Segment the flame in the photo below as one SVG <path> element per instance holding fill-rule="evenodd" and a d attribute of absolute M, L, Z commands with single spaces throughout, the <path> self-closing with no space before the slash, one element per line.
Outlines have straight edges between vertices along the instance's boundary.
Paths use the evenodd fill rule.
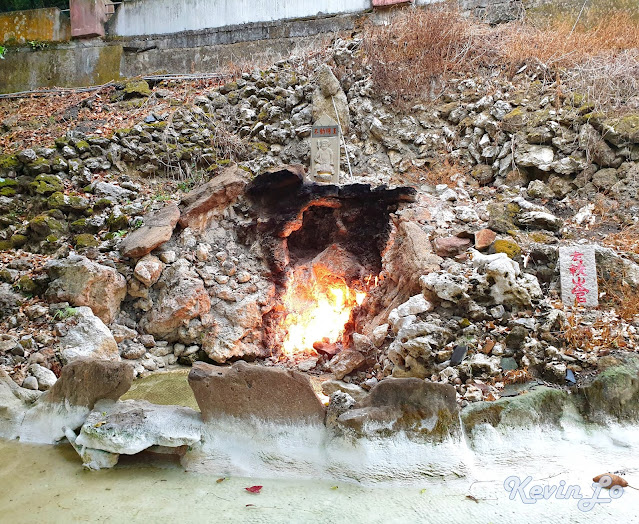
<path fill-rule="evenodd" d="M 368 290 L 377 277 L 368 277 L 362 285 L 355 284 L 353 288 L 349 287 L 343 278 L 330 272 L 328 268 L 321 264 L 315 264 L 310 271 L 306 268 L 296 269 L 282 299 L 286 314 L 280 326 L 285 334 L 281 350 L 287 357 L 302 353 L 315 354 L 313 346 L 315 342 L 336 343 L 341 342 L 344 335 L 345 325 L 350 319 L 353 308 L 361 305 L 366 297 Z"/>

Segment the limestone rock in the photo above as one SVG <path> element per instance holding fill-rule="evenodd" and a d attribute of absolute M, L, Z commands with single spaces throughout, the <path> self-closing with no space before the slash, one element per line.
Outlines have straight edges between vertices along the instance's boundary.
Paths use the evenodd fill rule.
<path fill-rule="evenodd" d="M 554 152 L 552 147 L 537 145 L 523 144 L 515 147 L 514 158 L 516 164 L 522 167 L 535 167 L 544 171 L 548 171 L 551 169 L 550 165 L 554 159 Z"/>
<path fill-rule="evenodd" d="M 470 239 L 453 236 L 449 237 L 438 237 L 434 242 L 433 246 L 436 254 L 441 257 L 453 257 L 465 251 L 471 244 Z"/>
<path fill-rule="evenodd" d="M 337 379 L 340 380 L 344 377 L 364 364 L 366 360 L 364 356 L 360 352 L 353 350 L 345 349 L 332 358 L 328 364 L 329 368 L 334 374 Z"/>
<path fill-rule="evenodd" d="M 117 362 L 88 359 L 84 359 L 72 363 L 64 367 L 60 378 L 53 387 L 43 394 L 39 400 L 25 415 L 19 430 L 20 439 L 27 442 L 54 443 L 63 438 L 68 429 L 75 430 L 83 424 L 96 403 L 102 398 L 106 402 L 113 402 L 128 390 L 133 379 L 133 370 L 130 366 Z"/>
<path fill-rule="evenodd" d="M 181 205 L 183 209 L 179 221 L 180 225 L 185 228 L 200 229 L 204 228 L 215 214 L 229 205 L 243 192 L 248 183 L 248 177 L 246 172 L 237 166 L 232 166 L 227 168 L 218 175 L 202 186 L 197 188 L 186 195 L 182 200 Z"/>
<path fill-rule="evenodd" d="M 60 356 L 64 362 L 69 362 L 86 357 L 109 360 L 119 360 L 119 354 L 116 341 L 107 327 L 88 307 L 77 307 L 67 333 L 60 340 Z"/>
<path fill-rule="evenodd" d="M 87 469 L 92 470 L 109 469 L 115 467 L 119 459 L 119 454 L 115 454 L 108 452 L 76 445 L 77 435 L 69 428 L 65 428 L 65 436 L 69 442 L 79 455 L 83 462 L 83 466 Z"/>
<path fill-rule="evenodd" d="M 85 257 L 79 256 L 71 256 L 66 259 L 49 261 L 45 266 L 52 281 L 47 290 L 45 296 L 52 302 L 68 302 L 74 306 L 87 306 L 104 322 L 108 324 L 112 322 L 119 311 L 121 302 L 126 296 L 126 279 L 114 269 L 91 261 Z"/>
<path fill-rule="evenodd" d="M 201 440 L 202 421 L 198 412 L 188 407 L 156 405 L 143 400 L 128 400 L 108 405 L 99 402 L 94 411 L 89 415 L 76 440 L 76 445 L 117 454 L 134 454 L 153 446 L 160 446 L 172 448 L 191 445 Z"/>
<path fill-rule="evenodd" d="M 517 214 L 516 221 L 518 225 L 530 228 L 543 229 L 554 231 L 558 231 L 563 224 L 563 220 L 547 212 L 533 210 Z"/>
<path fill-rule="evenodd" d="M 148 254 L 138 261 L 135 267 L 134 272 L 134 277 L 147 287 L 151 286 L 160 278 L 164 265 L 158 258 L 152 255 Z"/>
<path fill-rule="evenodd" d="M 483 229 L 475 232 L 475 249 L 481 251 L 486 249 L 492 245 L 496 238 L 496 233 L 490 229 Z"/>
<path fill-rule="evenodd" d="M 485 401 L 472 403 L 463 410 L 461 414 L 464 426 L 467 431 L 473 432 L 476 427 L 482 424 L 488 424 L 494 427 L 510 427 L 533 426 L 552 424 L 559 425 L 562 417 L 571 404 L 569 393 L 563 390 L 527 384 L 528 393 L 507 397 L 503 397 L 495 401 L 489 402 Z"/>
<path fill-rule="evenodd" d="M 29 368 L 30 373 L 37 379 L 38 383 L 38 389 L 45 391 L 49 389 L 56 383 L 57 379 L 53 371 L 38 364 L 32 364 Z"/>
<path fill-rule="evenodd" d="M 247 364 L 241 361 L 230 367 L 218 367 L 199 362 L 195 363 L 189 375 L 189 384 L 192 388 L 204 420 L 209 421 L 221 416 L 244 418 L 253 417 L 270 421 L 305 421 L 322 424 L 324 420 L 324 407 L 315 393 L 307 377 L 295 371 Z"/>
<path fill-rule="evenodd" d="M 368 396 L 338 418 L 340 424 L 354 430 L 359 434 L 385 435 L 399 431 L 406 431 L 437 439 L 445 438 L 451 432 L 459 430 L 458 413 L 455 388 L 451 385 L 430 382 L 414 378 L 387 378 L 373 387 Z"/>
<path fill-rule="evenodd" d="M 63 367 L 61 376 L 55 384 L 41 397 L 40 402 L 59 403 L 85 407 L 92 409 L 97 401 L 103 399 L 117 400 L 128 391 L 134 378 L 133 367 L 125 363 L 111 361 L 91 359 L 79 359 Z"/>
<path fill-rule="evenodd" d="M 166 242 L 171 238 L 174 228 L 180 217 L 180 211 L 176 204 L 170 204 L 159 210 L 144 217 L 144 225 L 127 236 L 120 245 L 120 251 L 124 257 L 139 258 L 149 253 Z"/>
<path fill-rule="evenodd" d="M 326 115 L 335 120 L 338 120 L 341 126 L 343 134 L 347 133 L 350 127 L 350 120 L 348 100 L 337 79 L 330 68 L 327 64 L 323 64 L 318 70 L 317 79 L 318 86 L 313 95 L 312 103 L 313 109 L 313 121 L 318 120 L 322 115 Z"/>
<path fill-rule="evenodd" d="M 347 383 L 340 380 L 331 380 L 333 379 L 322 382 L 322 392 L 326 395 L 330 397 L 336 392 L 346 393 L 356 401 L 359 401 L 364 399 L 368 393 L 361 387 L 355 384 Z"/>
<path fill-rule="evenodd" d="M 491 284 L 490 287 L 490 294 L 496 304 L 525 307 L 530 306 L 533 300 L 541 299 L 542 293 L 537 278 L 527 273 L 522 273 L 518 264 L 503 253 L 492 255 L 483 255 L 478 252 L 473 252 L 473 265 L 481 270 Z"/>
<path fill-rule="evenodd" d="M 151 311 L 142 318 L 141 325 L 146 332 L 157 338 L 174 341 L 179 338 L 178 329 L 193 319 L 209 312 L 211 305 L 210 298 L 201 280 L 190 274 L 179 265 L 174 265 L 166 280 L 161 292 Z"/>

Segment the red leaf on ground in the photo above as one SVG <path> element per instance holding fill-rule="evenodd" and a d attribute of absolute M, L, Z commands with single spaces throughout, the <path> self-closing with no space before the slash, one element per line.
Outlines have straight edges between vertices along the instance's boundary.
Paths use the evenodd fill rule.
<path fill-rule="evenodd" d="M 245 490 L 251 493 L 255 493 L 256 494 L 260 493 L 261 490 L 263 486 L 259 486 L 255 485 L 257 486 L 253 486 L 245 488 Z"/>

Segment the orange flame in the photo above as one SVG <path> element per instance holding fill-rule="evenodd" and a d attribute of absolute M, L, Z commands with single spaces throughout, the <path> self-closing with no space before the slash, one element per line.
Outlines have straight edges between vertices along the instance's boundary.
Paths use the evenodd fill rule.
<path fill-rule="evenodd" d="M 345 329 L 345 324 L 349 321 L 353 308 L 362 304 L 367 295 L 366 290 L 376 278 L 368 277 L 369 284 L 363 284 L 361 289 L 350 288 L 343 278 L 334 274 L 323 264 L 315 264 L 310 275 L 307 268 L 297 268 L 282 299 L 287 313 L 281 324 L 282 330 L 286 333 L 282 345 L 282 351 L 287 357 L 302 353 L 315 354 L 314 343 L 319 342 L 337 343 L 342 341 Z"/>

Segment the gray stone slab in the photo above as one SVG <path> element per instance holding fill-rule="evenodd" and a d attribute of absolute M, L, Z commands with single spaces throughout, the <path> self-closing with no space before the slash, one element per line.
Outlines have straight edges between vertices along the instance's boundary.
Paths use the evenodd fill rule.
<path fill-rule="evenodd" d="M 598 294 L 597 275 L 595 259 L 595 245 L 575 245 L 559 248 L 560 275 L 561 283 L 562 300 L 565 305 L 574 306 L 596 307 L 598 303 Z"/>

